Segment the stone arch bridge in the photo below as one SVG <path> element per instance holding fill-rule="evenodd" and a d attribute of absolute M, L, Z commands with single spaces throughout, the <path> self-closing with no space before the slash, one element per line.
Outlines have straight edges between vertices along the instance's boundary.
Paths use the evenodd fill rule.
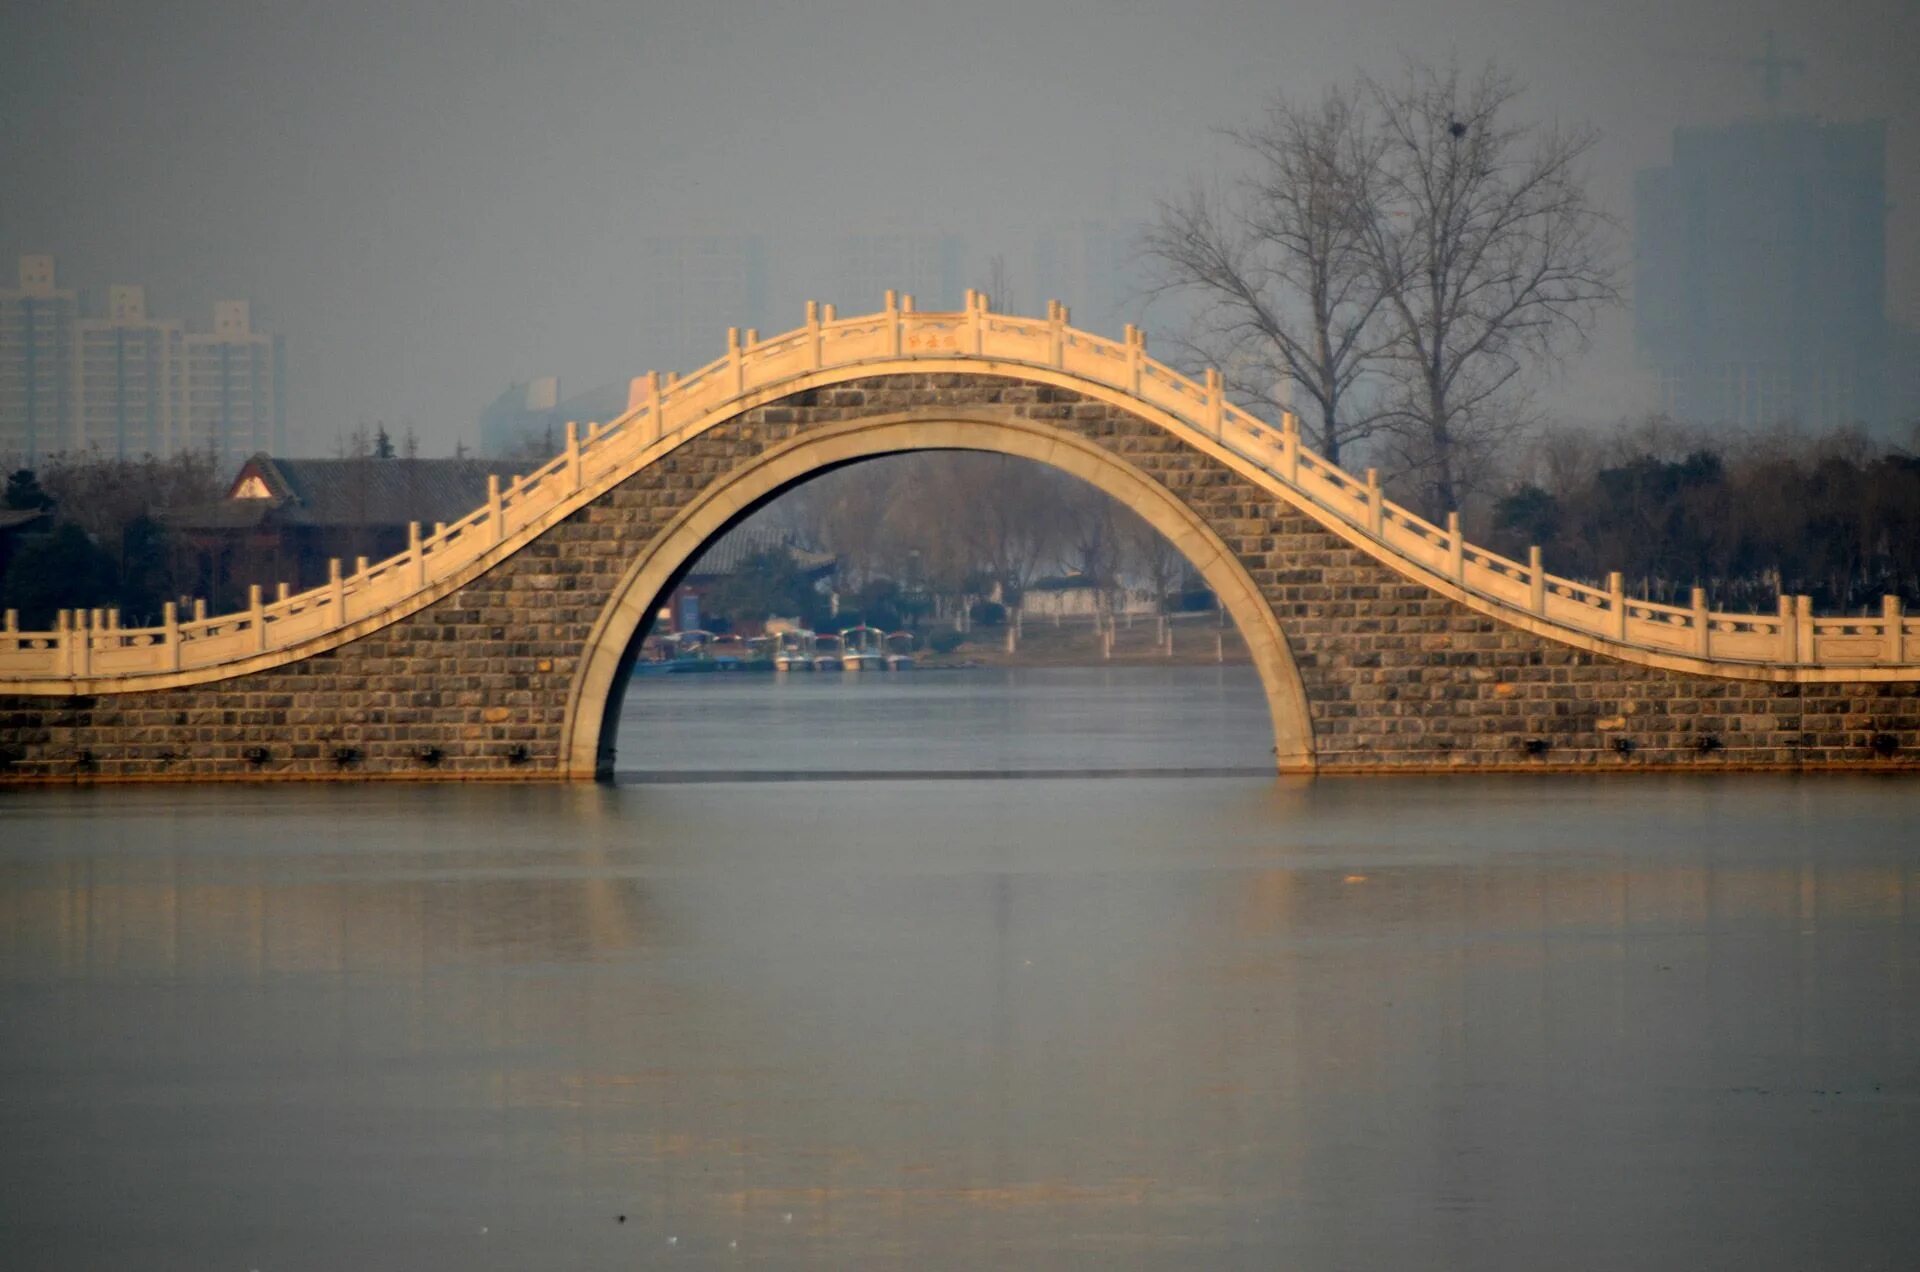
<path fill-rule="evenodd" d="M 1211 586 L 1247 641 L 1270 707 L 1280 772 L 1920 766 L 1920 628 L 1892 599 L 1871 617 L 1815 617 L 1805 597 L 1784 597 L 1776 614 L 1720 613 L 1697 591 L 1690 607 L 1663 606 L 1625 594 L 1618 573 L 1596 588 L 1465 542 L 1456 516 L 1435 526 L 1385 498 L 1374 475 L 1352 476 L 1304 448 L 1290 417 L 1274 427 L 1227 402 L 1217 373 L 1197 383 L 1149 357 L 1137 330 L 1117 342 L 1072 328 L 1061 305 L 1039 319 L 999 314 L 971 292 L 961 312 L 916 312 L 909 297 L 853 319 L 809 305 L 806 324 L 774 339 L 730 332 L 726 355 L 689 376 L 635 379 L 627 411 L 612 422 L 569 429 L 565 450 L 451 525 L 415 528 L 408 549 L 387 561 L 335 564 L 329 584 L 298 594 L 261 595 L 237 614 L 167 613 L 161 627 L 122 628 L 113 614 L 66 613 L 52 632 L 0 628 L 0 780 L 333 777 L 588 777 L 608 775 L 625 676 L 658 602 L 704 546 L 750 510 L 814 473 L 871 457 L 927 448 L 988 450 L 1053 464 L 1122 500 L 1170 538 Z"/>

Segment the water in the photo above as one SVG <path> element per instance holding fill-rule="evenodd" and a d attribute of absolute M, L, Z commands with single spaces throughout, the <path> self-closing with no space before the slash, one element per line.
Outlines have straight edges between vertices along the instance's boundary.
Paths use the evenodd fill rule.
<path fill-rule="evenodd" d="M 0 1267 L 241 1269 L 719 1267 L 1912 1268 L 1920 1237 L 1920 785 L 1860 778 L 1522 778 L 1278 780 L 1263 776 L 1140 777 L 1142 770 L 1257 767 L 1268 745 L 1258 688 L 1245 668 L 925 676 L 878 684 L 660 681 L 633 688 L 622 764 L 786 780 L 644 781 L 608 787 L 399 786 L 149 787 L 0 793 Z M 1021 766 L 1134 773 L 1017 780 L 991 774 Z M 883 775 L 798 780 L 794 769 Z"/>

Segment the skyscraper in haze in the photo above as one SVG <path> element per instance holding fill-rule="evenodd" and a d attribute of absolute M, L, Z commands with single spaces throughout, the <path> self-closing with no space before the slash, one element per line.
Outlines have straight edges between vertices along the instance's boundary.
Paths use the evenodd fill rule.
<path fill-rule="evenodd" d="M 174 448 L 184 376 L 184 333 L 181 323 L 148 318 L 143 286 L 113 285 L 108 290 L 107 312 L 99 318 L 80 318 L 74 325 L 76 446 L 99 450 L 116 459 L 165 454 Z"/>
<path fill-rule="evenodd" d="M 229 462 L 259 451 L 282 452 L 285 444 L 284 347 L 279 337 L 253 331 L 249 303 L 242 300 L 215 301 L 213 330 L 184 336 L 184 387 L 178 405 L 178 426 L 174 448 L 211 452 Z"/>
<path fill-rule="evenodd" d="M 1035 237 L 1032 253 L 1034 294 L 1022 300 L 1022 307 L 1036 313 L 1048 298 L 1068 303 L 1075 326 L 1115 335 L 1128 319 L 1133 257 L 1129 233 L 1098 219 L 1046 227 Z"/>
<path fill-rule="evenodd" d="M 121 459 L 191 450 L 210 452 L 225 464 L 259 451 L 282 451 L 285 442 L 284 347 L 280 338 L 254 330 L 246 300 L 215 301 L 212 329 L 197 333 L 178 321 L 150 317 L 144 286 L 119 284 L 108 287 L 104 310 L 88 312 L 74 290 L 56 288 L 53 257 L 29 254 L 20 258 L 20 287 L 0 290 L 0 458 L 31 464 L 62 450 L 88 450 Z"/>
<path fill-rule="evenodd" d="M 54 259 L 48 255 L 28 255 L 20 257 L 18 287 L 0 289 L 0 457 L 31 464 L 49 452 L 67 448 L 73 441 L 73 329 L 79 311 L 76 291 L 55 287 Z"/>
<path fill-rule="evenodd" d="M 821 299 L 831 300 L 842 314 L 867 313 L 881 308 L 886 290 L 913 296 L 918 310 L 959 309 L 965 289 L 966 245 L 959 235 L 917 230 L 886 230 L 845 235 L 835 245 L 831 274 L 831 294 Z"/>
<path fill-rule="evenodd" d="M 636 353 L 639 368 L 686 372 L 723 354 L 727 327 L 761 327 L 767 320 L 767 253 L 764 240 L 758 235 L 675 235 L 646 237 L 640 244 L 641 268 L 640 317 Z"/>
<path fill-rule="evenodd" d="M 1880 122 L 1830 124 L 1806 117 L 1777 117 L 1675 131 L 1672 166 L 1641 171 L 1635 180 L 1636 325 L 1638 354 L 1656 376 L 1662 410 L 1682 419 L 1758 427 L 1793 422 L 1817 430 L 1858 423 L 1879 427 L 1887 421 L 1886 368 L 1889 329 L 1885 314 L 1885 125 Z"/>

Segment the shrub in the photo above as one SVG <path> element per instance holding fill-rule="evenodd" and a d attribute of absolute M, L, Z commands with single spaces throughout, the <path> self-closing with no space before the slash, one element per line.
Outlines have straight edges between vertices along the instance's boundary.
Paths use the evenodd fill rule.
<path fill-rule="evenodd" d="M 971 606 L 970 617 L 974 623 L 986 626 L 999 626 L 1005 623 L 1007 615 L 1006 607 L 998 602 L 988 601 L 977 601 Z"/>
<path fill-rule="evenodd" d="M 966 638 L 965 634 L 951 629 L 943 629 L 933 633 L 927 642 L 932 651 L 938 654 L 950 654 L 965 642 Z"/>

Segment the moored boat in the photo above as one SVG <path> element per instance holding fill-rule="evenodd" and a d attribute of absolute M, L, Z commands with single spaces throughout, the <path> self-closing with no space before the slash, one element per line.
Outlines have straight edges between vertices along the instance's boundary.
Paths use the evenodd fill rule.
<path fill-rule="evenodd" d="M 884 633 L 879 629 L 864 624 L 844 629 L 840 634 L 843 649 L 842 664 L 846 670 L 881 669 L 887 666 L 886 653 L 884 647 Z"/>
<path fill-rule="evenodd" d="M 844 667 L 844 643 L 838 633 L 818 633 L 813 636 L 813 668 L 820 671 L 839 670 Z"/>
<path fill-rule="evenodd" d="M 803 629 L 792 629 L 778 633 L 773 658 L 775 669 L 779 671 L 810 671 L 814 669 L 813 652 L 814 633 Z"/>
<path fill-rule="evenodd" d="M 911 669 L 916 665 L 913 651 L 916 641 L 913 633 L 903 630 L 886 634 L 883 643 L 886 667 L 891 670 L 904 670 Z"/>

